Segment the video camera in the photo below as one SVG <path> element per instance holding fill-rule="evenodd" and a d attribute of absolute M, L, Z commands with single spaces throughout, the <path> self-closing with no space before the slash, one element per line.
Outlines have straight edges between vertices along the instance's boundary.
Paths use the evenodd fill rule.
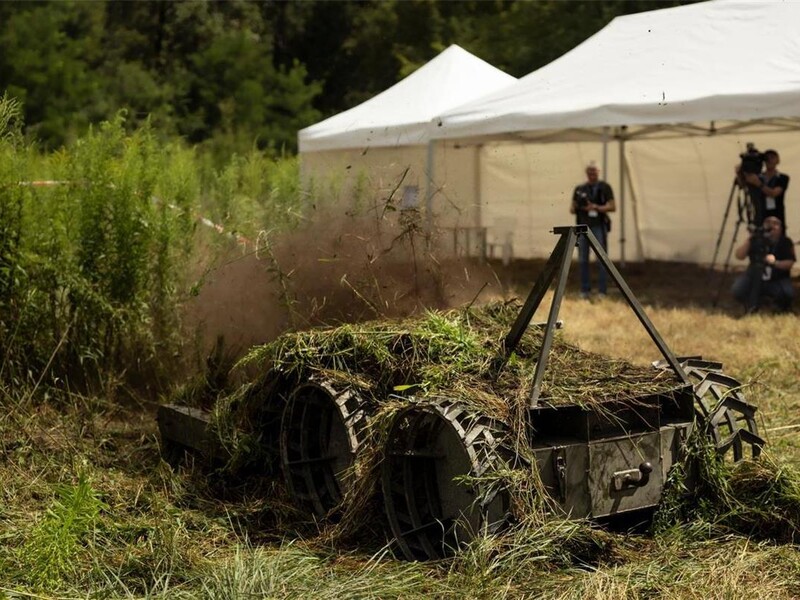
<path fill-rule="evenodd" d="M 590 197 L 588 193 L 582 189 L 579 189 L 575 196 L 575 201 L 578 208 L 583 208 L 587 206 L 590 200 Z"/>
<path fill-rule="evenodd" d="M 751 234 L 749 256 L 751 263 L 763 265 L 771 243 L 771 239 L 772 227 L 768 226 L 759 226 L 755 227 L 750 227 Z"/>
<path fill-rule="evenodd" d="M 740 168 L 740 173 L 745 174 L 751 173 L 757 175 L 761 173 L 763 169 L 765 159 L 765 155 L 755 148 L 755 144 L 749 141 L 746 145 L 746 151 L 740 154 L 741 161 Z"/>

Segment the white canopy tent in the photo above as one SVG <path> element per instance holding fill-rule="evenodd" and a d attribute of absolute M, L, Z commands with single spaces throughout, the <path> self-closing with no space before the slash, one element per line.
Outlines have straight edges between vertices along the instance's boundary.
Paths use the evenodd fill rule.
<path fill-rule="evenodd" d="M 624 211 L 617 217 L 621 255 L 625 259 L 625 241 L 632 243 L 628 257 L 710 262 L 733 179 L 733 168 L 746 141 L 754 141 L 762 151 L 770 146 L 781 152 L 782 166 L 791 176 L 800 158 L 800 2 L 716 0 L 621 17 L 562 57 L 501 90 L 443 113 L 435 120 L 437 139 L 481 148 L 481 215 L 489 228 L 494 218 L 516 215 L 515 254 L 540 255 L 553 246 L 545 229 L 572 220 L 567 213 L 572 186 L 580 179 L 585 161 L 601 158 L 600 140 L 618 139 L 620 151 L 611 153 L 609 171 L 621 175 L 612 179 Z M 800 204 L 787 201 L 789 234 L 800 228 Z M 635 232 L 631 240 L 625 240 L 625 230 Z"/>
<path fill-rule="evenodd" d="M 298 134 L 300 153 L 351 148 L 361 150 L 368 148 L 425 145 L 430 138 L 431 120 L 442 112 L 508 86 L 517 80 L 456 45 L 452 45 L 430 61 L 390 88 L 355 107 L 302 130 Z"/>
<path fill-rule="evenodd" d="M 386 199 L 396 191 L 404 207 L 415 207 L 418 192 L 436 189 L 439 197 L 446 198 L 441 222 L 448 227 L 476 222 L 474 198 L 477 149 L 443 142 L 434 151 L 429 142 L 434 125 L 432 119 L 446 110 L 512 84 L 518 80 L 453 44 L 423 66 L 390 88 L 359 105 L 300 131 L 298 135 L 301 165 L 301 177 L 305 186 L 314 188 L 317 195 L 333 196 L 337 204 L 357 203 L 365 197 Z M 432 170 L 438 173 L 435 182 L 428 179 Z"/>

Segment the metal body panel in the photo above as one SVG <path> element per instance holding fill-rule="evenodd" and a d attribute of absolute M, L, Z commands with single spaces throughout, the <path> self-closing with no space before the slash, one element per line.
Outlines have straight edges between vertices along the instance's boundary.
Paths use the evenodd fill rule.
<path fill-rule="evenodd" d="M 574 518 L 597 518 L 655 506 L 659 503 L 668 474 L 673 465 L 680 461 L 684 442 L 692 425 L 691 421 L 661 427 L 655 431 L 584 442 L 561 443 L 552 445 L 541 445 L 533 449 L 541 481 L 546 491 L 565 515 Z"/>
<path fill-rule="evenodd" d="M 201 409 L 171 404 L 159 406 L 157 417 L 162 446 L 170 445 L 197 452 L 207 457 L 211 457 L 221 453 L 216 438 L 209 433 L 210 413 Z"/>
<path fill-rule="evenodd" d="M 551 497 L 567 516 L 574 518 L 583 518 L 589 516 L 591 511 L 591 500 L 588 487 L 588 458 L 587 445 L 582 443 L 534 449 L 534 453 L 541 480 L 546 490 Z"/>
<path fill-rule="evenodd" d="M 590 443 L 588 449 L 590 467 L 588 477 L 589 492 L 591 497 L 591 517 L 601 517 L 643 508 L 657 506 L 663 489 L 664 478 L 662 468 L 661 443 L 661 431 L 651 433 Z M 635 473 L 639 473 L 638 479 Z"/>

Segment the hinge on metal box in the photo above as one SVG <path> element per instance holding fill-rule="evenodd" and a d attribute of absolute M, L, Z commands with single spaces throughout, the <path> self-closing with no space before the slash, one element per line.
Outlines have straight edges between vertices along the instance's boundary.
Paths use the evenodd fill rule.
<path fill-rule="evenodd" d="M 554 448 L 553 459 L 553 466 L 558 489 L 558 500 L 562 503 L 566 501 L 566 488 L 567 484 L 566 479 L 566 448 Z"/>

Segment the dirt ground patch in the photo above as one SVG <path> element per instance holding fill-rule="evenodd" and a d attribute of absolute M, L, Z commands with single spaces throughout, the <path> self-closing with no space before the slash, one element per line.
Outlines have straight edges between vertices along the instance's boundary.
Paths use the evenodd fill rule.
<path fill-rule="evenodd" d="M 743 271 L 743 266 L 733 265 L 727 274 L 719 269 L 710 270 L 708 266 L 686 263 L 659 261 L 646 261 L 615 265 L 634 294 L 643 305 L 665 308 L 694 308 L 716 313 L 720 312 L 734 316 L 742 316 L 743 310 L 729 292 L 735 277 Z M 498 263 L 490 264 L 493 270 L 508 289 L 524 295 L 544 267 L 545 259 L 528 260 L 516 260 L 506 267 Z M 577 262 L 572 262 L 567 287 L 567 294 L 577 295 L 579 291 L 579 268 Z M 620 295 L 609 278 L 609 292 L 612 297 Z M 793 282 L 796 295 L 800 287 L 800 280 L 795 276 Z M 596 283 L 596 267 L 592 266 L 591 276 Z"/>

